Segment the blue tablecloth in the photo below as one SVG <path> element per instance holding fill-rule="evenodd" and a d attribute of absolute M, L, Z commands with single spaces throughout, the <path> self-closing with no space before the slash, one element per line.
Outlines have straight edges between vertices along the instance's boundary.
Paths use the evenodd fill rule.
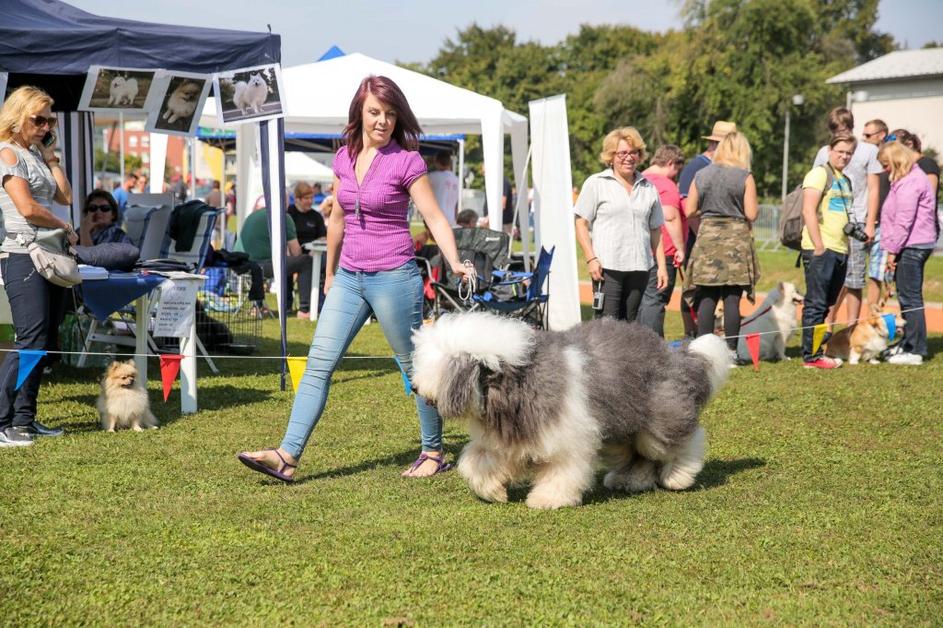
<path fill-rule="evenodd" d="M 97 319 L 102 320 L 108 318 L 111 314 L 151 291 L 164 281 L 166 277 L 154 274 L 110 273 L 108 279 L 100 279 L 83 281 L 81 285 L 84 303 L 87 308 Z"/>

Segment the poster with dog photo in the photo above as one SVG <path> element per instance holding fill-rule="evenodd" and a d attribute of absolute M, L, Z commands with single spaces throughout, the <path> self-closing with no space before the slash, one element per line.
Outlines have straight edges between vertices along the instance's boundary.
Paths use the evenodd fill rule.
<path fill-rule="evenodd" d="M 89 69 L 79 104 L 78 110 L 98 112 L 147 112 L 153 104 L 153 100 L 148 100 L 157 70 L 149 70 L 125 68 L 110 68 L 99 66 L 93 66 Z"/>
<path fill-rule="evenodd" d="M 218 119 L 225 125 L 229 125 L 247 120 L 257 121 L 284 117 L 283 90 L 279 63 L 219 73 L 215 77 L 214 85 L 216 98 Z"/>
<path fill-rule="evenodd" d="M 145 127 L 146 131 L 177 135 L 192 136 L 196 134 L 202 112 L 212 81 L 212 76 L 206 75 L 167 71 L 158 73 L 155 79 L 153 90 L 157 97 L 158 106 L 150 110 Z"/>

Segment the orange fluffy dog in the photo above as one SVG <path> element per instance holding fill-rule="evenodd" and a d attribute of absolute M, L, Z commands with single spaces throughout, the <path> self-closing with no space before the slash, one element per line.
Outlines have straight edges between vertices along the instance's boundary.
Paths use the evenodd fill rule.
<path fill-rule="evenodd" d="M 100 414 L 102 428 L 112 433 L 117 428 L 130 428 L 136 431 L 142 431 L 145 427 L 156 429 L 159 422 L 150 411 L 147 393 L 138 379 L 138 372 L 133 360 L 125 362 L 115 361 L 109 365 L 102 381 L 102 390 L 96 403 Z"/>

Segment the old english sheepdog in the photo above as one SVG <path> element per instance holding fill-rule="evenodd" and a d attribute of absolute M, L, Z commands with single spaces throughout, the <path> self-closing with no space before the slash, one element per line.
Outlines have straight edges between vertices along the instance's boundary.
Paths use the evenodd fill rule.
<path fill-rule="evenodd" d="M 691 487 L 703 466 L 707 436 L 698 423 L 698 413 L 726 381 L 731 359 L 724 340 L 712 335 L 695 339 L 683 350 L 673 351 L 653 332 L 636 324 L 604 319 L 584 323 L 563 332 L 538 332 L 522 322 L 485 313 L 448 315 L 414 333 L 413 384 L 417 392 L 436 405 L 442 417 L 468 420 L 471 439 L 459 458 L 458 471 L 482 500 L 506 503 L 508 485 L 532 476 L 533 485 L 525 503 L 537 509 L 580 505 L 583 493 L 591 487 L 598 461 L 609 469 L 603 483 L 609 489 L 638 492 L 657 487 L 678 491 Z"/>

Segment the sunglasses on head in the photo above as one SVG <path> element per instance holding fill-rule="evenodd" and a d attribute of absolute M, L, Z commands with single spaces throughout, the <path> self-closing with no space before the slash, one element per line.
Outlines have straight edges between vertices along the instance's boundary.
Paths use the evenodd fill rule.
<path fill-rule="evenodd" d="M 111 206 L 106 204 L 91 204 L 86 207 L 86 213 L 99 212 L 111 212 L 112 210 Z"/>
<path fill-rule="evenodd" d="M 56 127 L 58 121 L 56 117 L 47 117 L 39 115 L 31 115 L 30 118 L 37 127 L 42 127 L 47 126 L 51 129 Z"/>

